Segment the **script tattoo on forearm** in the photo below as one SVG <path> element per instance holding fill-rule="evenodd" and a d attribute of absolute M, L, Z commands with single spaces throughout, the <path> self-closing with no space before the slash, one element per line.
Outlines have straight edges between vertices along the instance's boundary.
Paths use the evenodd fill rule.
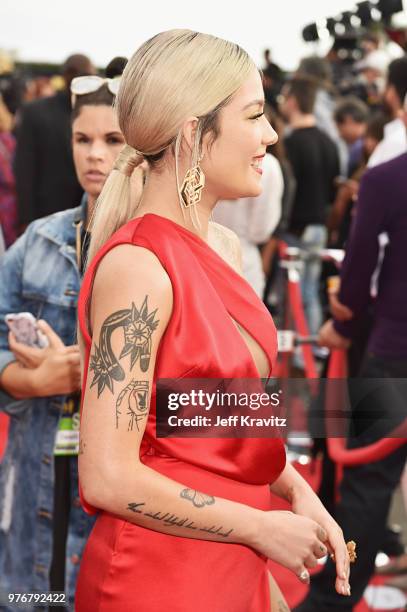
<path fill-rule="evenodd" d="M 90 387 L 97 385 L 98 398 L 106 387 L 113 393 L 113 381 L 123 381 L 125 377 L 125 372 L 119 360 L 130 354 L 130 371 L 139 360 L 141 372 L 147 372 L 150 362 L 152 341 L 151 337 L 160 322 L 156 318 L 157 309 L 149 313 L 148 304 L 148 296 L 146 296 L 139 311 L 133 302 L 131 308 L 117 311 L 106 318 L 102 326 L 99 339 L 99 345 L 94 344 L 94 351 L 90 361 L 90 369 L 93 373 L 93 379 Z M 113 332 L 118 328 L 123 328 L 124 337 L 122 349 L 118 359 L 113 351 L 111 339 Z"/>
<path fill-rule="evenodd" d="M 127 414 L 129 419 L 127 431 L 133 431 L 134 423 L 139 431 L 139 422 L 144 420 L 148 413 L 149 381 L 138 381 L 134 379 L 120 392 L 116 402 L 116 428 L 118 428 L 119 422 L 119 417 L 121 413 L 120 409 L 123 405 L 127 407 Z"/>
<path fill-rule="evenodd" d="M 79 449 L 78 454 L 80 455 L 84 454 L 85 449 L 86 445 L 86 444 L 81 436 L 79 442 Z"/>
<path fill-rule="evenodd" d="M 202 508 L 206 505 L 211 505 L 215 503 L 215 497 L 200 492 L 192 489 L 186 488 L 181 491 L 180 496 L 181 497 L 190 501 L 192 501 L 193 505 L 198 508 Z"/>
<path fill-rule="evenodd" d="M 224 538 L 228 538 L 233 531 L 233 529 L 225 530 L 223 526 L 218 526 L 214 525 L 208 526 L 204 526 L 198 525 L 187 517 L 180 517 L 171 513 L 155 512 L 144 510 L 145 502 L 133 502 L 128 504 L 127 509 L 134 513 L 141 514 L 154 520 L 162 522 L 166 527 L 183 527 L 191 530 L 204 532 L 213 535 L 217 535 Z"/>

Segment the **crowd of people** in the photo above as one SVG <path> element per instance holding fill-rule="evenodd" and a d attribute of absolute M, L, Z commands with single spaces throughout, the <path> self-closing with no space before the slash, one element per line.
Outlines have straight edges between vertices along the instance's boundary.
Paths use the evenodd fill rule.
<path fill-rule="evenodd" d="M 158 443 L 143 406 L 151 395 L 154 377 L 189 376 L 223 378 L 268 376 L 277 350 L 267 310 L 278 317 L 284 304 L 276 278 L 279 241 L 316 253 L 326 247 L 346 250 L 336 289 L 327 294 L 321 261 L 316 257 L 303 261 L 300 292 L 310 334 L 319 339 L 313 351 L 322 364 L 322 347 L 347 351 L 349 377 L 407 379 L 407 180 L 407 54 L 392 60 L 375 34 L 364 37 L 365 57 L 352 68 L 352 87 L 335 81 L 338 68 L 329 58 L 305 57 L 293 73 L 286 74 L 266 55 L 261 77 L 240 53 L 222 69 L 221 54 L 234 58 L 234 48 L 205 38 L 208 68 L 200 65 L 200 35 L 174 34 L 180 56 L 170 56 L 170 43 L 157 37 L 130 60 L 114 57 L 102 75 L 86 55 L 71 55 L 62 66 L 61 81 L 40 82 L 35 92 L 10 77 L 0 96 L 0 410 L 10 417 L 7 446 L 0 467 L 0 592 L 66 591 L 68 608 L 83 610 L 164 610 L 201 610 L 196 600 L 201 571 L 219 573 L 201 597 L 208 610 L 266 610 L 267 601 L 280 611 L 289 609 L 275 581 L 263 571 L 262 560 L 272 558 L 296 573 L 311 589 L 297 612 L 351 611 L 360 599 L 374 571 L 377 552 L 390 550 L 396 558 L 389 566 L 407 572 L 407 557 L 401 544 L 389 548 L 388 514 L 393 494 L 402 479 L 407 456 L 406 445 L 378 462 L 344 469 L 339 500 L 330 516 L 303 480 L 283 465 L 282 448 L 260 443 L 248 449 L 245 468 L 236 446 L 207 450 L 209 439 L 193 446 Z M 265 478 L 275 493 L 289 500 L 300 523 L 289 524 L 287 516 L 261 526 L 273 541 L 275 529 L 291 542 L 285 551 L 245 532 L 246 508 L 269 509 L 260 488 L 252 505 L 248 490 L 236 491 L 235 480 L 258 488 Z M 33 314 L 46 347 L 28 346 L 7 326 L 6 315 L 24 312 Z M 185 524 L 227 524 L 235 534 L 227 543 L 203 528 L 189 535 Z M 116 405 L 116 430 L 102 413 L 107 394 L 126 380 Z M 162 159 L 172 154 L 182 213 L 156 197 L 172 202 L 174 181 Z M 343 535 L 358 542 L 358 560 L 350 575 Z M 250 169 L 261 189 L 254 188 L 238 155 L 239 147 L 246 153 L 255 149 Z M 365 423 L 348 444 L 358 447 L 375 441 Z M 127 393 L 131 421 L 120 430 L 118 407 Z M 175 60 L 186 63 L 192 94 L 176 75 Z M 247 102 L 249 129 L 241 126 L 236 101 Z M 201 93 L 199 68 L 218 93 Z M 330 552 L 323 570 L 310 580 L 309 569 Z M 201 191 L 217 205 L 208 205 L 208 218 L 199 211 Z M 167 574 L 160 595 L 153 586 L 153 572 Z M 121 325 L 127 338 L 124 348 L 110 338 Z M 274 461 L 273 485 L 258 466 Z M 237 585 L 249 575 L 254 582 L 244 598 Z M 305 375 L 300 353 L 292 361 L 296 376 Z M 112 552 L 119 560 L 117 586 L 113 580 Z M 122 368 L 122 357 L 131 353 L 131 375 Z M 163 519 L 164 508 L 179 522 L 169 527 Z M 144 460 L 131 463 L 125 455 L 136 450 Z M 143 568 L 134 564 L 143 562 L 140 545 L 150 552 Z M 192 604 L 176 604 L 177 597 L 194 598 Z M 389 415 L 391 407 L 379 403 L 379 413 Z M 235 331 L 246 344 L 244 352 L 236 343 Z M 176 480 L 187 486 L 177 498 Z M 117 465 L 127 472 L 121 483 Z M 175 456 L 182 469 L 166 460 Z M 182 585 L 176 573 L 189 575 Z M 202 496 L 202 503 L 194 502 L 193 492 Z M 218 469 L 211 455 L 224 461 Z M 187 570 L 185 559 L 199 567 Z M 78 480 L 78 455 L 80 459 L 81 490 Z M 209 161 L 213 149 L 219 164 Z M 52 82 L 63 86 L 53 92 Z M 305 541 L 304 531 L 315 536 Z"/>

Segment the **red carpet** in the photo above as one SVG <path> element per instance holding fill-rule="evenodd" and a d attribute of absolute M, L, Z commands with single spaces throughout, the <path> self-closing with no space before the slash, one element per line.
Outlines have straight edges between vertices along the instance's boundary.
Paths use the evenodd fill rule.
<path fill-rule="evenodd" d="M 2 457 L 5 449 L 5 447 L 7 438 L 8 424 L 8 417 L 0 412 L 0 461 Z"/>
<path fill-rule="evenodd" d="M 277 581 L 291 608 L 296 605 L 304 598 L 307 588 L 290 572 L 272 562 L 269 562 L 271 572 Z M 295 464 L 298 470 L 310 483 L 315 489 L 318 485 L 320 476 L 319 463 L 316 462 L 307 466 L 303 466 Z M 365 601 L 364 601 L 355 608 L 354 612 L 401 612 L 406 609 L 404 607 L 388 608 L 369 607 Z M 0 461 L 6 445 L 8 426 L 8 419 L 5 415 L 0 413 Z M 289 504 L 275 497 L 275 509 L 289 510 Z M 374 578 L 371 584 L 375 586 L 384 583 L 383 579 L 378 578 Z"/>

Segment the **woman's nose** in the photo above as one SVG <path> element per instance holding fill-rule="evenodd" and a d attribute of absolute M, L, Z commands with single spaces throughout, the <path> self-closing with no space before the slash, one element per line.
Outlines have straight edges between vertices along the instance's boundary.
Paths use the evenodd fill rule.
<path fill-rule="evenodd" d="M 272 127 L 268 121 L 267 122 L 267 129 L 264 135 L 264 136 L 263 140 L 267 147 L 268 146 L 276 144 L 278 140 L 278 135 L 274 129 Z"/>
<path fill-rule="evenodd" d="M 88 157 L 92 159 L 103 159 L 104 157 L 104 148 L 102 144 L 100 143 L 94 142 L 89 149 L 88 153 Z"/>

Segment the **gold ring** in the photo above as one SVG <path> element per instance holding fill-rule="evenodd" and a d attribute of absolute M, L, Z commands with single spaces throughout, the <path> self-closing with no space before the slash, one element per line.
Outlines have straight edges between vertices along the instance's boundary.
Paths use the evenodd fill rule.
<path fill-rule="evenodd" d="M 349 556 L 350 563 L 354 563 L 355 562 L 357 558 L 356 549 L 356 543 L 352 540 L 346 543 Z"/>
<path fill-rule="evenodd" d="M 356 549 L 356 543 L 352 540 L 348 542 L 347 543 L 346 545 L 347 549 L 350 563 L 354 563 L 355 562 L 357 558 Z M 331 552 L 330 557 L 334 563 L 335 561 L 335 554 Z"/>

